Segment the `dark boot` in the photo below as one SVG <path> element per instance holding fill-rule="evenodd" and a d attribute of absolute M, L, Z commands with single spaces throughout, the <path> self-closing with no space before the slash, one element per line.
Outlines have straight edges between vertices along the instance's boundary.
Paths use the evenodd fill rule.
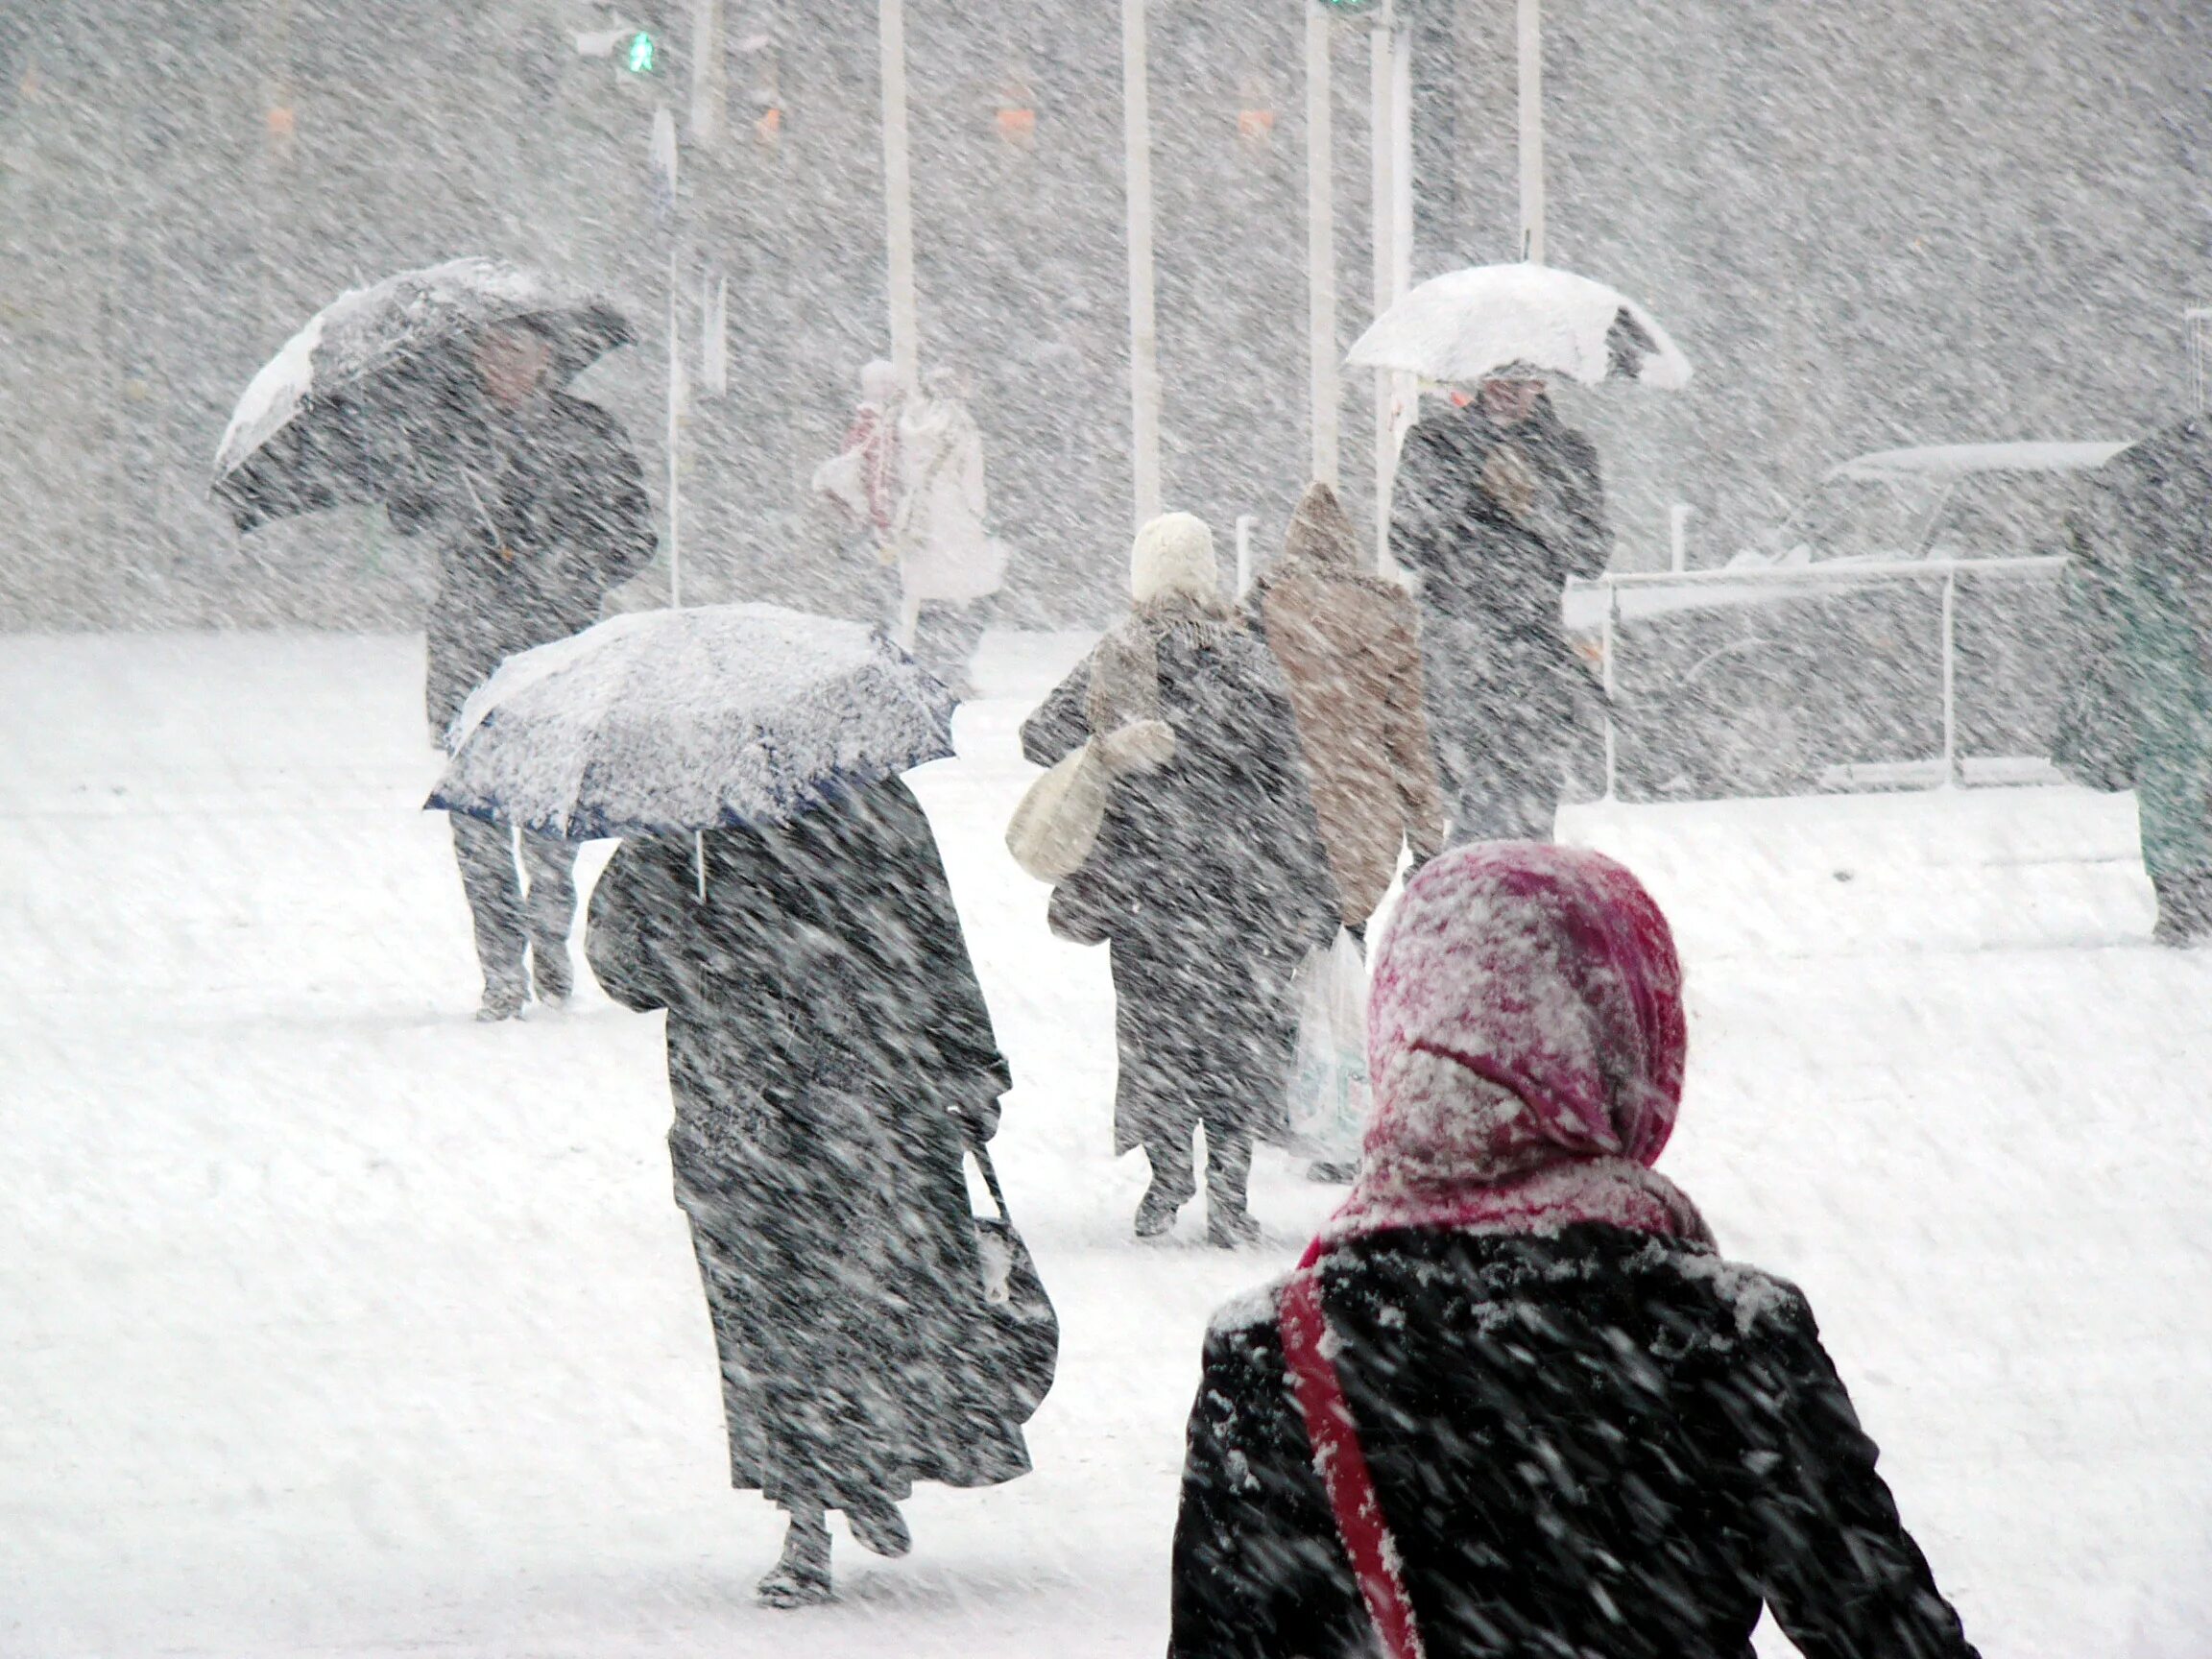
<path fill-rule="evenodd" d="M 479 1022 L 495 1022 L 515 1018 L 520 1014 L 527 999 L 526 985 L 518 970 L 512 973 L 503 972 L 487 976 L 482 999 L 475 1017 Z"/>
<path fill-rule="evenodd" d="M 565 943 L 551 944 L 540 939 L 529 947 L 533 988 L 540 1001 L 556 1005 L 565 1003 L 572 993 L 573 975 L 569 953 Z"/>
<path fill-rule="evenodd" d="M 1236 1248 L 1258 1242 L 1262 1227 L 1245 1208 L 1253 1143 L 1249 1133 L 1228 1132 L 1218 1135 L 1209 1129 L 1207 1137 L 1207 1166 L 1208 1242 L 1219 1248 Z"/>
<path fill-rule="evenodd" d="M 757 1598 L 765 1606 L 787 1609 L 823 1604 L 832 1599 L 830 1562 L 831 1542 L 823 1512 L 817 1509 L 806 1515 L 792 1514 L 781 1556 L 776 1567 L 757 1584 Z"/>
<path fill-rule="evenodd" d="M 2154 943 L 2171 948 L 2183 948 L 2212 937 L 2212 874 L 2186 872 L 2152 876 L 2157 902 L 2157 918 L 2152 936 Z"/>
<path fill-rule="evenodd" d="M 1171 1230 L 1178 1209 L 1195 1193 L 1190 1135 L 1187 1132 L 1179 1139 L 1166 1135 L 1145 1141 L 1144 1149 L 1153 1175 L 1135 1216 L 1134 1233 L 1140 1240 L 1162 1238 Z"/>

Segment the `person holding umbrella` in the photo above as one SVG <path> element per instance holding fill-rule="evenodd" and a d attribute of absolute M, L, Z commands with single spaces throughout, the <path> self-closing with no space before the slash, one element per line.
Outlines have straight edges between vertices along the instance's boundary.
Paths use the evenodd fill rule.
<path fill-rule="evenodd" d="M 1542 265 L 1516 264 L 1455 271 L 1419 285 L 1380 318 L 1352 349 L 1354 364 L 1416 373 L 1457 390 L 1407 432 L 1391 499 L 1390 552 L 1418 577 L 1429 715 L 1455 839 L 1551 839 L 1579 705 L 1596 692 L 1565 638 L 1560 612 L 1564 581 L 1599 575 L 1612 551 L 1597 452 L 1587 438 L 1562 423 L 1546 395 L 1549 378 L 1679 387 L 1691 377 L 1687 360 L 1643 309 L 1600 282 Z"/>
<path fill-rule="evenodd" d="M 1588 438 L 1559 421 L 1535 372 L 1515 364 L 1484 379 L 1474 397 L 1459 394 L 1410 428 L 1401 457 L 1389 539 L 1394 558 L 1419 574 L 1429 714 L 1456 840 L 1551 838 L 1585 675 L 1566 642 L 1559 613 L 1565 580 L 1599 575 L 1612 550 L 1598 456 Z"/>
<path fill-rule="evenodd" d="M 401 534 L 432 534 L 439 540 L 439 582 L 428 618 L 426 709 L 434 742 L 442 739 L 468 697 L 510 654 L 579 632 L 596 620 L 605 593 L 649 560 L 657 544 L 640 464 L 612 414 L 554 388 L 552 341 L 526 318 L 493 324 L 476 335 L 444 431 L 417 438 L 403 477 L 386 506 Z M 502 828 L 455 814 L 451 826 L 456 857 L 471 915 L 484 989 L 478 1019 L 494 1022 L 520 1013 L 532 986 L 546 1003 L 564 1002 L 572 986 L 567 939 L 574 918 L 573 846 L 525 831 L 519 838 L 524 881 L 517 864 L 517 838 Z"/>
<path fill-rule="evenodd" d="M 753 605 L 629 613 L 510 660 L 464 709 L 446 774 L 426 805 L 566 839 L 623 837 L 591 898 L 586 947 L 592 971 L 614 1000 L 640 1013 L 664 1010 L 675 1198 L 688 1220 L 719 1360 L 732 1485 L 759 1492 L 790 1517 L 781 1561 L 758 1583 L 763 1602 L 799 1607 L 830 1598 L 829 1511 L 842 1510 L 857 1541 L 880 1554 L 903 1555 L 911 1541 L 899 1506 L 921 1479 L 972 1487 L 1013 1479 L 1030 1467 L 1021 1429 L 1050 1385 L 1058 1326 L 1011 1224 L 987 1153 L 1009 1081 L 928 822 L 901 773 L 951 753 L 948 691 L 866 625 Z M 961 1162 L 967 1148 L 999 1206 L 996 1221 L 972 1216 Z"/>
<path fill-rule="evenodd" d="M 351 503 L 382 503 L 398 531 L 436 539 L 439 587 L 428 616 L 426 705 L 433 742 L 443 739 L 468 695 L 511 653 L 575 633 L 595 620 L 605 593 L 649 560 L 657 543 L 640 465 L 613 415 L 561 389 L 600 356 L 631 341 L 630 324 L 605 301 L 503 261 L 472 257 L 399 274 L 345 295 L 319 313 L 252 378 L 218 445 L 213 491 L 243 533 L 278 518 Z M 517 1015 L 527 1000 L 526 952 L 541 998 L 558 1002 L 571 984 L 566 941 L 573 915 L 572 853 L 558 844 L 525 838 L 526 892 L 508 829 L 457 819 L 452 829 L 485 985 L 480 1020 Z"/>

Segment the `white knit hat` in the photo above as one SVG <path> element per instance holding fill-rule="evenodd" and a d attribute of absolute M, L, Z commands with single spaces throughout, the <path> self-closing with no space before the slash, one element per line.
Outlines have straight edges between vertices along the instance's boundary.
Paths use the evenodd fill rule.
<path fill-rule="evenodd" d="M 1178 512 L 1158 516 L 1142 526 L 1135 539 L 1131 563 L 1132 596 L 1139 605 L 1174 593 L 1214 603 L 1218 600 L 1219 573 L 1211 527 L 1195 515 Z"/>

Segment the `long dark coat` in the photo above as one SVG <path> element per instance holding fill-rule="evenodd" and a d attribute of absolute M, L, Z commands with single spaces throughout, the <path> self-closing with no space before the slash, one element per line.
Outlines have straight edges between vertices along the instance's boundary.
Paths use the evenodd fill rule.
<path fill-rule="evenodd" d="M 1566 757 L 1594 692 L 1566 641 L 1560 613 L 1564 582 L 1600 574 L 1612 550 L 1598 457 L 1585 436 L 1563 425 L 1546 398 L 1519 426 L 1501 427 L 1477 409 L 1434 409 L 1407 431 L 1392 496 L 1391 551 L 1401 565 L 1418 572 L 1429 718 L 1456 840 L 1485 835 L 1549 837 Z"/>
<path fill-rule="evenodd" d="M 423 438 L 387 502 L 391 520 L 404 534 L 435 534 L 439 542 L 439 583 L 427 618 L 426 712 L 434 737 L 444 733 L 469 693 L 511 654 L 580 632 L 596 620 L 607 590 L 635 574 L 652 555 L 657 541 L 640 465 L 614 417 L 592 403 L 554 391 L 518 411 L 502 410 L 464 385 L 445 397 L 446 420 L 433 438 Z"/>
<path fill-rule="evenodd" d="M 2098 788 L 2137 789 L 2144 862 L 2153 877 L 2212 878 L 2212 424 L 2193 417 L 2129 448 L 2100 470 L 2096 497 L 2078 517 L 2066 586 L 2078 680 L 2061 721 L 2053 757 L 2070 775 Z"/>
<path fill-rule="evenodd" d="M 636 1010 L 667 1009 L 668 1067 L 677 1114 L 669 1137 L 678 1202 L 689 1216 L 720 1356 L 733 1485 L 836 1506 L 905 1495 L 917 1479 L 967 1486 L 1008 1480 L 1029 1468 L 1023 1437 L 987 1374 L 982 1280 L 953 1112 L 986 1115 L 1008 1082 L 927 821 L 904 783 L 893 779 L 777 830 L 729 830 L 706 834 L 707 898 L 700 900 L 690 837 L 624 842 L 590 902 L 589 959 L 609 995 Z"/>
<path fill-rule="evenodd" d="M 1334 1356 L 1430 1659 L 1467 1655 L 1603 1655 L 1607 1659 L 1746 1659 L 1763 1600 L 1804 1652 L 1840 1659 L 1972 1659 L 1974 1652 L 1906 1530 L 1801 1294 L 1784 1282 L 1684 1245 L 1587 1223 L 1546 1237 L 1400 1231 L 1350 1244 L 1324 1260 L 1322 1299 L 1341 1350 Z M 1216 1316 L 1192 1413 L 1173 1569 L 1172 1659 L 1323 1659 L 1372 1652 L 1372 1635 L 1286 1377 L 1276 1289 Z"/>
<path fill-rule="evenodd" d="M 1116 1152 L 1156 1140 L 1186 1142 L 1201 1121 L 1213 1135 L 1279 1134 L 1296 1029 L 1287 982 L 1307 951 L 1335 935 L 1337 902 L 1281 675 L 1262 642 L 1240 628 L 1167 629 L 1158 646 L 1160 714 L 1177 733 L 1176 757 L 1157 773 L 1120 781 L 1092 858 L 1053 894 L 1053 925 L 1066 938 L 1110 943 L 1117 1001 L 1118 1069 Z M 1089 737 L 1090 664 L 1072 672 L 1022 727 L 1023 753 L 1033 763 L 1050 766 Z"/>

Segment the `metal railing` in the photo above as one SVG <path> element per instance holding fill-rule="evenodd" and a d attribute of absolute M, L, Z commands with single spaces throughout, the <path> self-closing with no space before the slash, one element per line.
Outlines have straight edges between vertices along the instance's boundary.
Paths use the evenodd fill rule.
<path fill-rule="evenodd" d="M 1569 579 L 1568 591 L 1600 589 L 1607 593 L 1600 630 L 1601 674 L 1604 696 L 1604 798 L 1616 800 L 1618 743 L 1614 712 L 1620 598 L 1622 589 L 1740 588 L 1815 590 L 1824 588 L 1856 588 L 1899 582 L 1942 583 L 1940 638 L 1941 755 L 1933 762 L 1941 769 L 1936 787 L 1952 788 L 1960 782 L 1957 726 L 1957 590 L 1960 575 L 2011 579 L 2056 574 L 2069 562 L 2065 554 L 1981 558 L 1742 566 L 1688 571 L 1607 572 L 1594 579 Z"/>

